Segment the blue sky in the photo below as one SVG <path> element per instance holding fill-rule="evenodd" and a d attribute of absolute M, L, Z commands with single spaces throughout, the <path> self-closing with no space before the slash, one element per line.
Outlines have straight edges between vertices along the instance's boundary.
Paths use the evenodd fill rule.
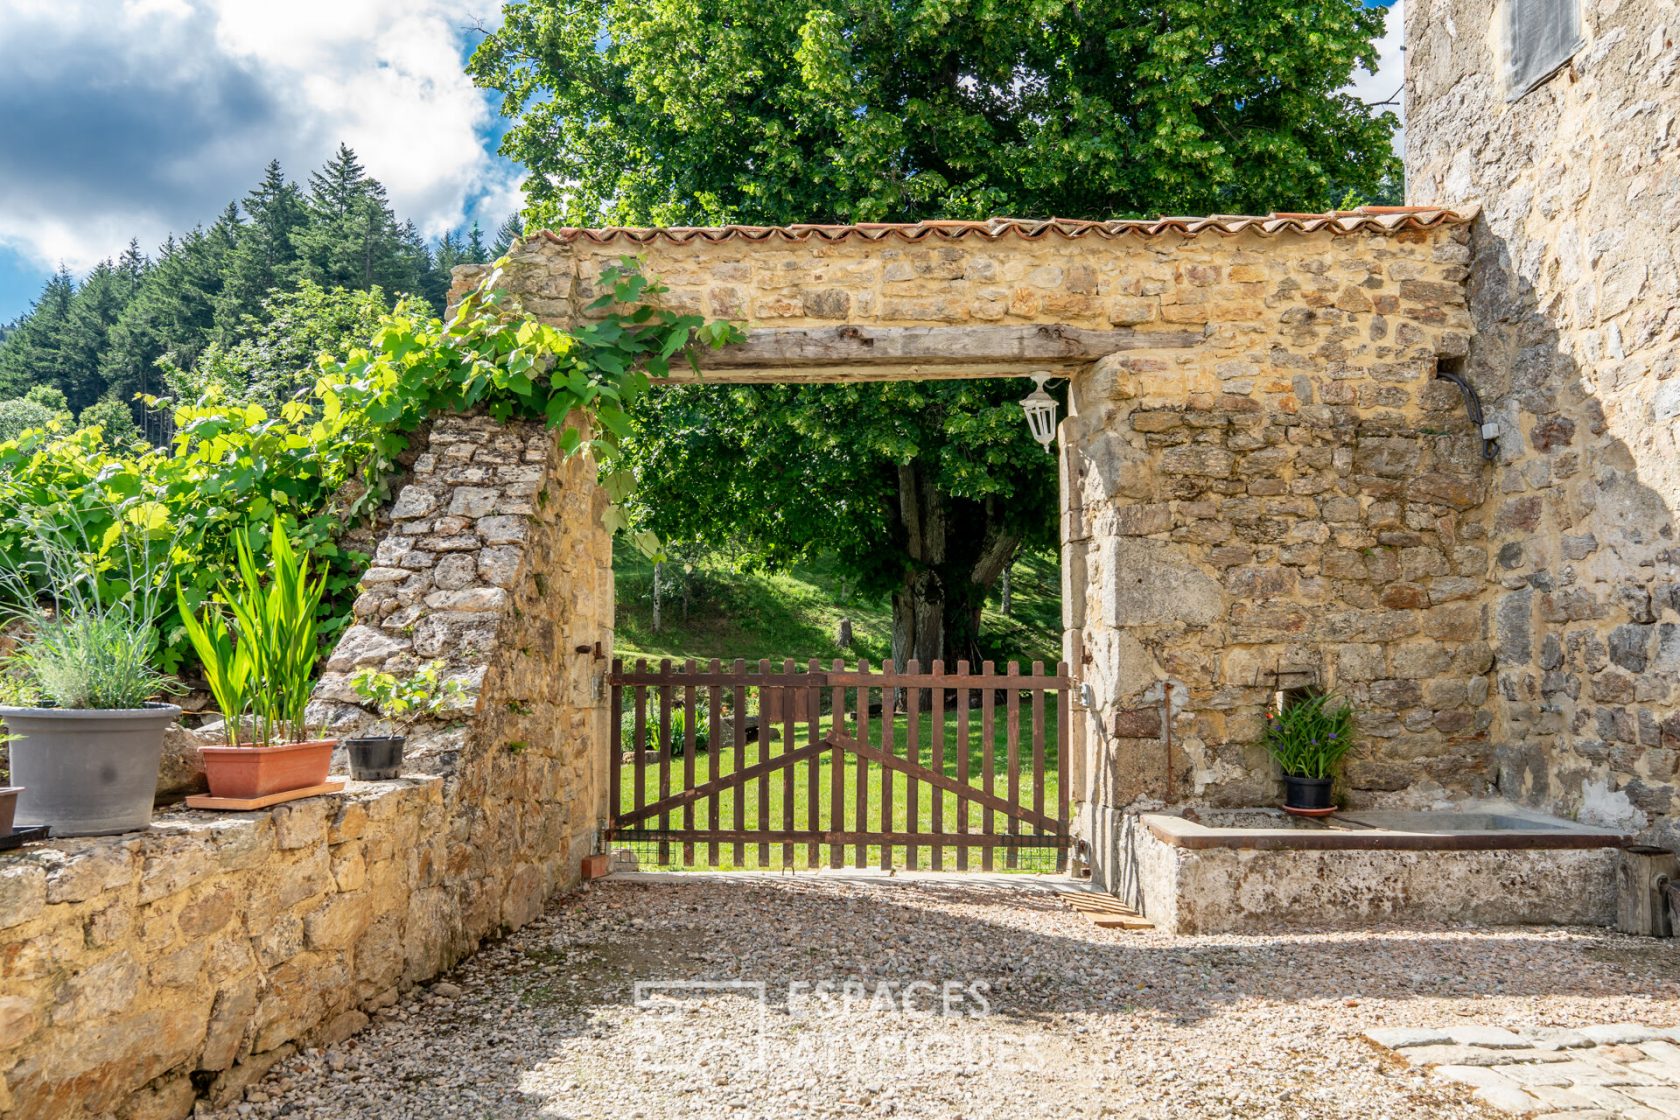
<path fill-rule="evenodd" d="M 501 125 L 488 98 L 464 77 L 461 63 L 476 37 L 473 27 L 496 20 L 500 0 L 0 0 L 0 144 L 0 323 L 24 313 L 60 261 L 79 277 L 101 259 L 116 256 L 133 236 L 150 253 L 166 234 L 206 222 L 255 183 L 268 159 L 275 158 L 300 182 L 346 141 L 388 189 L 396 211 L 433 237 L 476 220 L 491 230 L 520 203 L 518 170 L 493 152 Z M 1360 76 L 1354 87 L 1367 101 L 1383 100 L 1400 86 L 1400 11 L 1391 11 L 1381 74 Z"/>

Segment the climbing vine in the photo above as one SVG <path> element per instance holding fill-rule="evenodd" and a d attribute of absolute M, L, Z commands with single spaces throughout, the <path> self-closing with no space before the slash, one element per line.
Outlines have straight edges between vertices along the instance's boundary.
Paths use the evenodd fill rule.
<path fill-rule="evenodd" d="M 389 495 L 395 464 L 417 430 L 435 413 L 483 408 L 497 419 L 540 419 L 555 429 L 566 454 L 591 453 L 612 501 L 606 523 L 614 532 L 626 527 L 622 504 L 634 487 L 618 448 L 629 429 L 628 410 L 675 361 L 694 361 L 697 346 L 720 346 L 742 336 L 737 327 L 674 312 L 659 302 L 664 290 L 627 258 L 601 274 L 600 292 L 583 324 L 563 330 L 528 319 L 515 299 L 495 289 L 501 275 L 494 270 L 446 322 L 415 301 L 405 301 L 382 317 L 370 341 L 344 355 L 321 355 L 314 384 L 272 413 L 258 404 L 228 402 L 216 391 L 174 411 L 176 430 L 168 447 L 110 446 L 96 428 L 68 433 L 51 424 L 0 444 L 0 560 L 27 561 L 31 520 L 62 526 L 76 538 L 112 545 L 124 526 L 142 528 L 172 550 L 166 576 L 195 610 L 221 580 L 233 576 L 235 535 L 249 531 L 255 548 L 264 549 L 273 524 L 326 565 L 329 579 L 319 630 L 328 642 L 345 625 L 367 555 L 343 546 L 346 530 L 364 521 Z M 166 670 L 192 659 L 172 595 L 160 624 Z M 95 555 L 104 592 L 124 594 L 112 562 Z M 652 551 L 659 542 L 644 534 L 637 544 Z"/>
<path fill-rule="evenodd" d="M 695 346 L 719 347 L 744 337 L 737 326 L 667 309 L 659 300 L 667 289 L 642 274 L 633 258 L 624 258 L 600 274 L 601 295 L 588 306 L 590 318 L 566 331 L 525 317 L 516 300 L 497 288 L 499 268 L 463 300 L 450 322 L 413 315 L 408 304 L 386 317 L 369 348 L 355 350 L 343 360 L 323 360 L 317 391 L 325 421 L 351 409 L 364 415 L 375 430 L 365 475 L 382 479 L 412 432 L 434 413 L 485 407 L 495 419 L 542 419 L 555 429 L 567 456 L 586 450 L 597 463 L 600 481 L 611 499 L 606 525 L 614 533 L 628 527 L 622 507 L 635 485 L 620 453 L 620 442 L 631 433 L 630 409 L 678 359 L 696 363 Z M 637 543 L 649 550 L 658 543 L 647 533 Z M 367 500 L 384 500 L 383 490 L 370 490 Z"/>

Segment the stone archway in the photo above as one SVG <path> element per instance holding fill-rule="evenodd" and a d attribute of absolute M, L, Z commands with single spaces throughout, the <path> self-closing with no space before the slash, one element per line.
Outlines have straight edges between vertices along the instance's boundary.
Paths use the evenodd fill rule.
<path fill-rule="evenodd" d="M 748 323 L 748 342 L 704 359 L 708 381 L 838 381 L 1019 375 L 1043 369 L 1072 378 L 1071 413 L 1062 425 L 1064 654 L 1084 687 L 1076 712 L 1071 771 L 1078 821 L 1100 878 L 1119 887 L 1118 837 L 1125 807 L 1141 800 L 1246 803 L 1272 796 L 1272 771 L 1258 745 L 1262 709 L 1284 670 L 1339 687 L 1371 712 L 1372 749 L 1351 774 L 1355 799 L 1483 792 L 1492 774 L 1484 737 L 1488 648 L 1479 615 L 1487 562 L 1470 517 L 1486 486 L 1477 441 L 1454 388 L 1435 379 L 1436 361 L 1466 351 L 1467 217 L 1436 210 L 1393 208 L 1334 214 L 1122 222 L 947 222 L 902 226 L 563 230 L 527 238 L 509 257 L 501 283 L 539 318 L 564 325 L 586 315 L 600 269 L 632 254 L 667 286 L 674 307 Z M 414 500 L 405 492 L 333 671 L 433 649 L 482 682 L 477 713 L 456 758 L 523 743 L 540 757 L 564 757 L 565 747 L 531 747 L 601 726 L 599 685 L 584 671 L 611 642 L 610 572 L 577 470 L 527 448 L 516 480 L 450 458 L 503 434 L 442 421 L 448 444 L 421 460 L 441 473 L 419 485 L 447 490 Z M 554 584 L 586 556 L 591 591 L 539 625 L 528 610 L 554 607 Z M 600 776 L 567 798 L 567 831 L 582 838 L 601 812 Z M 534 627 L 572 685 L 563 697 L 524 652 Z M 492 542 L 473 517 L 533 519 L 531 536 Z M 523 501 L 566 478 L 564 512 Z M 551 704 L 527 740 L 510 712 Z M 470 267 L 457 273 L 457 293 L 483 276 Z M 452 535 L 471 563 L 441 552 Z M 510 485 L 523 513 L 500 511 Z M 337 676 L 322 697 L 348 701 Z"/>

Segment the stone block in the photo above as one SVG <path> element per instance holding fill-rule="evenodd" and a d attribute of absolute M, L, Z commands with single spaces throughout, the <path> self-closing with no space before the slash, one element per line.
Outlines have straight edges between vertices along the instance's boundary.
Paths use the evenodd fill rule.
<path fill-rule="evenodd" d="M 1200 569 L 1181 548 L 1166 542 L 1140 537 L 1121 537 L 1103 543 L 1101 551 L 1105 581 L 1100 598 L 1104 623 L 1114 626 L 1141 626 L 1180 623 L 1192 626 L 1206 626 L 1220 615 L 1224 606 L 1224 595 L 1217 580 Z"/>
<path fill-rule="evenodd" d="M 47 898 L 47 872 L 41 867 L 30 863 L 10 866 L 0 865 L 0 929 L 9 928 L 36 917 L 45 909 Z"/>

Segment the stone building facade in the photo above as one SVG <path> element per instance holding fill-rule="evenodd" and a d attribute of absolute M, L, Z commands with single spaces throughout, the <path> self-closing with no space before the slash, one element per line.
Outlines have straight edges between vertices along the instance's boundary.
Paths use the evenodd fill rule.
<path fill-rule="evenodd" d="M 356 605 L 356 620 L 331 657 L 313 714 L 346 735 L 373 724 L 346 686 L 358 666 L 400 669 L 437 658 L 468 688 L 465 704 L 440 722 L 410 725 L 409 778 L 351 785 L 344 795 L 312 798 L 254 813 L 165 812 L 144 834 L 51 841 L 0 858 L 0 1117 L 61 1119 L 185 1117 L 199 1096 L 225 1102 L 300 1046 L 342 1040 L 403 991 L 451 967 L 487 938 L 532 919 L 552 893 L 575 883 L 605 807 L 607 712 L 597 642 L 610 646 L 612 618 L 610 543 L 599 530 L 604 501 L 586 459 L 561 460 L 553 434 L 534 424 L 497 425 L 484 417 L 441 417 L 424 441 Z"/>
<path fill-rule="evenodd" d="M 1562 66 L 1527 92 L 1509 76 L 1511 4 L 1486 0 L 1416 0 L 1407 10 L 1407 181 L 1413 197 L 1482 209 L 1472 231 L 1470 306 L 1476 329 L 1465 368 L 1498 428 L 1499 459 L 1479 521 L 1492 557 L 1488 613 L 1497 661 L 1489 727 L 1502 792 L 1565 813 L 1636 828 L 1663 844 L 1680 847 L 1680 574 L 1680 434 L 1680 173 L 1680 7 L 1670 0 L 1578 4 L 1579 47 L 1552 60 Z"/>
<path fill-rule="evenodd" d="M 708 366 L 707 377 L 735 381 L 1015 375 L 1046 367 L 1070 378 L 1070 415 L 1062 424 L 1065 655 L 1081 685 L 1070 771 L 1082 835 L 1102 878 L 1117 873 L 1121 815 L 1139 802 L 1251 804 L 1275 799 L 1278 779 L 1260 744 L 1264 708 L 1278 688 L 1315 684 L 1343 691 L 1359 708 L 1368 748 L 1350 769 L 1348 796 L 1356 803 L 1413 803 L 1490 793 L 1493 783 L 1487 524 L 1492 474 L 1458 388 L 1436 377 L 1438 363 L 1461 360 L 1469 347 L 1467 224 L 1453 213 L 1424 211 L 1143 223 L 956 223 L 893 227 L 678 231 L 563 231 L 534 238 L 515 250 L 500 281 L 542 319 L 565 324 L 586 313 L 601 269 L 631 254 L 670 288 L 666 302 L 707 316 L 744 319 L 765 363 Z M 1052 332 L 1073 354 L 1010 354 L 1011 328 Z M 936 344 L 909 367 L 894 357 L 912 338 Z M 483 275 L 463 271 L 458 290 Z"/>

